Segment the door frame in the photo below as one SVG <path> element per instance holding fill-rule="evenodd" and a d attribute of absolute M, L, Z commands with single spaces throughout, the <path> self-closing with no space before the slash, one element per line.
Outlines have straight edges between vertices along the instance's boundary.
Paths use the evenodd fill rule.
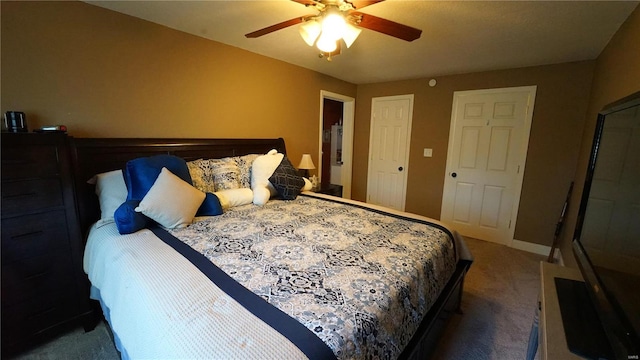
<path fill-rule="evenodd" d="M 514 237 L 518 214 L 526 163 L 528 152 L 528 148 L 534 110 L 537 85 L 527 86 L 473 90 L 459 91 L 454 92 L 449 136 L 447 153 L 446 170 L 444 176 L 444 181 L 447 181 L 451 173 L 453 146 L 453 141 L 455 126 L 457 102 L 460 96 L 498 93 L 507 92 L 521 92 L 528 91 L 530 102 L 527 106 L 523 127 L 522 139 L 519 150 L 520 160 L 517 162 L 520 164 L 516 175 L 513 198 L 512 208 L 510 214 L 511 218 L 506 241 L 500 243 L 513 248 Z M 444 191 L 441 209 L 441 215 L 444 205 Z"/>
<path fill-rule="evenodd" d="M 353 155 L 354 122 L 355 110 L 355 98 L 321 89 L 320 94 L 320 102 L 318 152 L 318 175 L 321 179 L 322 171 L 322 150 L 324 99 L 328 99 L 341 102 L 343 103 L 343 112 L 342 116 L 343 122 L 342 153 L 341 180 L 343 188 L 341 197 L 349 199 L 351 198 Z"/>
<path fill-rule="evenodd" d="M 411 142 L 412 123 L 413 117 L 414 94 L 403 94 L 405 95 L 400 95 L 377 97 L 372 97 L 371 108 L 371 114 L 369 136 L 369 148 L 367 178 L 367 190 L 366 199 L 369 200 L 370 189 L 372 176 L 371 172 L 372 170 L 371 161 L 373 153 L 373 139 L 374 105 L 376 101 L 387 100 L 400 100 L 407 99 L 409 102 L 407 132 L 407 145 L 405 151 L 405 161 L 403 175 L 401 207 L 400 211 L 405 211 L 407 187 L 409 168 L 409 161 Z"/>

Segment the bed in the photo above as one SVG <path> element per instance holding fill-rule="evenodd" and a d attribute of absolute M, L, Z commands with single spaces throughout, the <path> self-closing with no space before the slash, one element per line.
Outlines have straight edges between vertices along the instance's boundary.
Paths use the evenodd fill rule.
<path fill-rule="evenodd" d="M 91 297 L 99 302 L 123 358 L 307 358 L 311 359 L 356 358 L 421 359 L 430 355 L 450 313 L 459 310 L 465 274 L 473 261 L 462 238 L 435 220 L 327 195 L 304 192 L 291 200 L 272 199 L 261 205 L 247 204 L 227 207 L 218 216 L 197 216 L 189 226 L 172 229 L 152 224 L 139 231 L 121 236 L 113 221 L 104 221 L 94 185 L 86 182 L 96 175 L 123 169 L 129 160 L 161 154 L 177 156 L 191 163 L 200 159 L 215 159 L 267 154 L 272 149 L 286 156 L 284 139 L 77 139 L 72 140 L 79 212 L 83 232 L 88 235 L 83 265 L 91 283 Z"/>

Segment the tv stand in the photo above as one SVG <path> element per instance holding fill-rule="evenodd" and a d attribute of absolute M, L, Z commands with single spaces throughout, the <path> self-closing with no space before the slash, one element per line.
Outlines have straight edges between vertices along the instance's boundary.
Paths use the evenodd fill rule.
<path fill-rule="evenodd" d="M 555 282 L 555 278 L 560 278 L 579 281 L 583 281 L 582 277 L 579 270 L 565 267 L 545 262 L 541 262 L 540 268 L 541 274 L 541 292 L 540 296 L 541 308 L 539 323 L 539 346 L 538 350 L 541 359 L 585 359 L 573 353 L 569 350 L 565 336 L 565 332 Z"/>
<path fill-rule="evenodd" d="M 613 359 L 612 351 L 601 323 L 595 308 L 593 307 L 590 296 L 584 282 L 580 281 L 556 277 L 555 282 L 567 345 L 571 352 L 589 359 Z"/>

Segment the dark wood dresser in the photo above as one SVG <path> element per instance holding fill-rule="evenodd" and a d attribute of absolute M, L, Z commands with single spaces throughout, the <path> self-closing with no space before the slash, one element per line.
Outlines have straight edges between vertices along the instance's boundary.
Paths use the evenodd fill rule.
<path fill-rule="evenodd" d="M 68 136 L 61 133 L 36 134 L 30 133 L 2 133 L 1 152 L 1 283 L 1 320 L 2 354 L 12 354 L 82 323 L 87 331 L 93 327 L 94 317 L 88 296 L 88 281 L 82 269 L 83 241 L 79 226 L 71 170 Z"/>

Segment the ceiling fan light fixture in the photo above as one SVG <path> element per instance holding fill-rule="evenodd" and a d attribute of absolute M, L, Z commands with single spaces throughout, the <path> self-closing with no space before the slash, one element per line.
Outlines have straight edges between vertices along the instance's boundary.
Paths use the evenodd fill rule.
<path fill-rule="evenodd" d="M 322 26 L 317 21 L 313 20 L 309 20 L 302 24 L 299 29 L 299 32 L 304 41 L 310 46 L 313 46 L 320 34 L 322 30 Z"/>
<path fill-rule="evenodd" d="M 361 13 L 362 8 L 384 1 L 380 0 L 293 0 L 291 1 L 316 9 L 317 13 L 293 18 L 244 35 L 248 38 L 256 38 L 300 23 L 299 32 L 304 41 L 310 46 L 315 45 L 320 51 L 320 57 L 326 57 L 329 61 L 332 56 L 340 54 L 342 46 L 341 39 L 345 42 L 346 47 L 350 48 L 358 37 L 363 28 L 375 31 L 410 42 L 420 38 L 422 30 L 414 28 L 375 16 Z"/>
<path fill-rule="evenodd" d="M 359 28 L 349 23 L 347 23 L 345 27 L 345 31 L 344 32 L 343 37 L 342 37 L 348 49 L 353 44 L 358 37 L 362 30 Z"/>
<path fill-rule="evenodd" d="M 346 21 L 344 17 L 337 11 L 328 10 L 326 15 L 322 21 L 322 35 L 334 40 L 338 40 L 342 37 L 346 30 Z"/>
<path fill-rule="evenodd" d="M 319 50 L 326 53 L 331 53 L 337 49 L 337 47 L 336 40 L 325 36 L 324 32 L 323 32 L 318 39 L 316 45 Z"/>

